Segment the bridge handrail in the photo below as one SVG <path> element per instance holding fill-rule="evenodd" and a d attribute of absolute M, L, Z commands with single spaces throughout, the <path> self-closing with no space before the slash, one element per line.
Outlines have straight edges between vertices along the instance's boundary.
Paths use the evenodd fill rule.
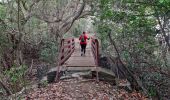
<path fill-rule="evenodd" d="M 59 52 L 58 62 L 58 66 L 59 66 L 63 65 L 65 61 L 69 58 L 74 51 L 75 49 L 75 42 L 74 38 L 66 38 L 61 40 L 61 44 Z"/>
<path fill-rule="evenodd" d="M 59 78 L 60 66 L 64 64 L 64 63 L 71 55 L 74 51 L 75 49 L 75 42 L 74 38 L 64 38 L 66 39 L 62 39 L 61 42 L 59 50 L 58 62 L 57 66 L 58 64 L 57 68 L 56 81 L 59 82 Z"/>
<path fill-rule="evenodd" d="M 99 44 L 98 39 L 94 38 L 96 37 L 91 37 L 91 48 L 93 56 L 94 56 L 95 64 L 97 66 L 99 65 L 99 61 L 98 63 L 99 59 Z"/>

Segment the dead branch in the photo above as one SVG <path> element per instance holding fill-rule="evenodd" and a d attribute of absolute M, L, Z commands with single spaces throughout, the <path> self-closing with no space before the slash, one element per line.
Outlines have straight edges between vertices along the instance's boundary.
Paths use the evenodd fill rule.
<path fill-rule="evenodd" d="M 12 94 L 12 93 L 9 88 L 5 86 L 5 84 L 1 81 L 3 80 L 0 80 L 0 84 L 6 92 L 8 96 Z"/>
<path fill-rule="evenodd" d="M 29 73 L 32 72 L 33 64 L 33 60 L 32 58 L 31 65 L 29 71 Z"/>

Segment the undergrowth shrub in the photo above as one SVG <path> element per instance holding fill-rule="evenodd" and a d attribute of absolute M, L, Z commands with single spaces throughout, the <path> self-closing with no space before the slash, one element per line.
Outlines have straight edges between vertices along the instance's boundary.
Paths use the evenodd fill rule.
<path fill-rule="evenodd" d="M 15 64 L 10 70 L 6 70 L 4 73 L 7 78 L 9 85 L 9 87 L 13 93 L 15 93 L 19 91 L 26 85 L 25 74 L 27 70 L 27 67 L 24 65 L 16 66 Z"/>
<path fill-rule="evenodd" d="M 57 52 L 58 51 L 57 47 L 57 43 L 54 41 L 45 41 L 45 43 L 41 50 L 40 51 L 40 59 L 48 63 L 52 63 L 56 62 Z"/>

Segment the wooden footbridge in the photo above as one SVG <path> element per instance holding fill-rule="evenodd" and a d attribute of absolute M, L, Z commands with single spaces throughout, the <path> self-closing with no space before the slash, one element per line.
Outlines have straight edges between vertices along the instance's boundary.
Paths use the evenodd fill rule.
<path fill-rule="evenodd" d="M 67 68 L 67 70 L 81 71 L 85 70 L 89 70 L 97 72 L 96 73 L 97 78 L 98 76 L 98 72 L 103 72 L 111 75 L 114 76 L 114 73 L 112 71 L 104 69 L 105 68 L 99 67 L 99 44 L 98 39 L 97 39 L 93 37 L 92 36 L 90 40 L 87 40 L 86 54 L 83 56 L 81 56 L 81 48 L 79 43 L 79 39 L 77 38 L 70 38 L 62 39 L 61 41 L 60 54 L 59 52 L 58 65 L 57 70 L 59 74 L 60 69 L 61 71 L 62 69 L 63 68 Z M 59 79 L 59 75 L 57 75 L 58 80 Z"/>

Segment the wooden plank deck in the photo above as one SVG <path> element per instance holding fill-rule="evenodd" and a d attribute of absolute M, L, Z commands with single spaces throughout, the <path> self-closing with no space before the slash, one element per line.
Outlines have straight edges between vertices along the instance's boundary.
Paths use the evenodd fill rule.
<path fill-rule="evenodd" d="M 104 76 L 103 72 L 104 73 L 107 75 L 112 75 L 110 76 L 115 77 L 115 73 L 114 75 L 113 71 L 100 67 L 102 66 L 97 66 L 96 67 L 95 62 L 91 49 L 91 40 L 88 40 L 88 43 L 86 49 L 86 54 L 85 56 L 81 56 L 81 49 L 78 38 L 75 38 L 75 49 L 73 53 L 69 59 L 60 67 L 60 71 L 70 71 L 74 72 L 74 71 L 78 72 L 76 71 L 80 72 L 78 71 L 82 72 L 86 71 L 97 72 L 96 75 L 98 72 L 101 76 L 101 72 Z M 55 69 L 51 69 L 50 71 L 57 71 L 57 68 L 53 68 Z"/>
<path fill-rule="evenodd" d="M 65 63 L 64 65 L 68 67 L 95 67 L 96 66 L 95 63 L 91 50 L 91 44 L 90 41 L 92 40 L 88 40 L 88 43 L 86 49 L 86 55 L 85 56 L 81 56 L 81 49 L 78 38 L 75 38 L 75 50 L 71 56 Z"/>

